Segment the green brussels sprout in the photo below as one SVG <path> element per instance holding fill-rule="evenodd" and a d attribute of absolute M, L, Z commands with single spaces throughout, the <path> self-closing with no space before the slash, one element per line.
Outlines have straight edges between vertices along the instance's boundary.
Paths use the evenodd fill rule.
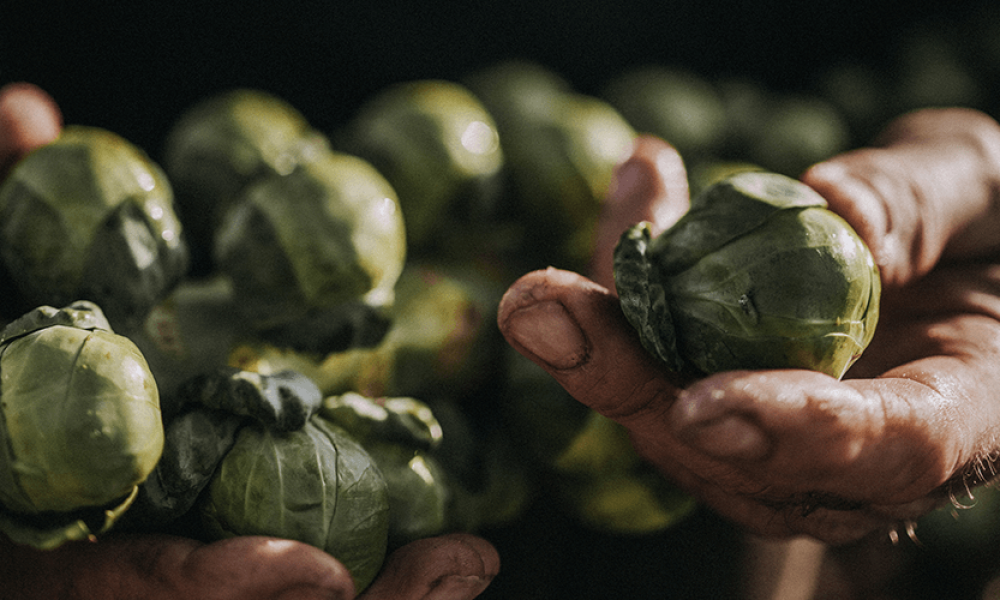
<path fill-rule="evenodd" d="M 389 539 L 392 546 L 397 547 L 414 540 L 439 534 L 449 528 L 451 491 L 447 474 L 431 452 L 441 443 L 443 430 L 429 406 L 413 398 L 401 397 L 372 399 L 353 392 L 325 398 L 319 415 L 341 427 L 359 441 L 375 462 L 386 480 L 389 506 Z"/>
<path fill-rule="evenodd" d="M 202 100 L 183 113 L 168 134 L 164 151 L 163 165 L 175 189 L 180 214 L 188 231 L 195 270 L 210 271 L 213 234 L 230 202 L 235 200 L 246 186 L 263 176 L 289 173 L 299 164 L 326 149 L 329 143 L 321 134 L 312 128 L 301 113 L 282 99 L 266 91 L 251 89 L 234 89 Z"/>
<path fill-rule="evenodd" d="M 327 352 L 355 345 L 371 345 L 381 339 L 388 324 L 386 312 L 393 302 L 393 289 L 404 265 L 406 242 L 401 211 L 393 187 L 368 163 L 358 157 L 327 151 L 285 175 L 274 175 L 258 179 L 232 204 L 215 235 L 215 257 L 220 271 L 232 279 L 236 307 L 254 330 L 274 342 L 309 351 Z"/>
<path fill-rule="evenodd" d="M 858 234 L 842 219 L 827 208 L 826 200 L 804 184 L 779 174 L 747 172 L 724 179 L 693 199 L 690 211 L 674 225 L 653 240 L 648 223 L 636 224 L 623 234 L 614 255 L 615 280 L 623 312 L 638 332 L 643 346 L 677 373 L 700 375 L 733 369 L 810 368 L 840 379 L 868 345 L 874 333 L 879 313 L 880 277 L 872 256 Z"/>
<path fill-rule="evenodd" d="M 188 251 L 173 204 L 173 192 L 163 172 L 139 149 L 117 135 L 99 128 L 68 126 L 56 140 L 28 155 L 14 168 L 0 190 L 0 257 L 27 304 L 65 305 L 82 297 L 96 302 L 116 327 L 134 327 L 188 270 Z"/>
<path fill-rule="evenodd" d="M 433 237 L 448 227 L 447 213 L 462 203 L 466 206 L 489 202 L 481 197 L 495 193 L 495 182 L 503 164 L 504 156 L 495 123 L 480 101 L 461 84 L 442 80 L 420 80 L 393 85 L 363 105 L 344 133 L 341 142 L 346 151 L 366 159 L 385 175 L 399 195 L 405 221 L 408 242 L 415 248 L 424 248 L 434 241 Z"/>
<path fill-rule="evenodd" d="M 326 420 L 317 417 L 309 421 L 301 430 L 278 432 L 258 424 L 249 424 L 241 429 L 233 446 L 224 457 L 206 491 L 200 508 L 207 535 L 216 539 L 241 535 L 269 535 L 304 542 L 325 550 L 344 564 L 351 573 L 359 591 L 367 587 L 382 566 L 388 542 L 389 504 L 385 480 L 370 456 L 351 436 Z"/>
<path fill-rule="evenodd" d="M 133 499 L 138 485 L 145 480 L 160 458 L 164 441 L 158 389 L 142 355 L 128 338 L 115 334 L 98 307 L 90 302 L 78 302 L 62 310 L 42 306 L 9 324 L 0 334 L 0 490 L 0 511 L 34 520 L 41 532 L 16 527 L 6 533 L 29 543 L 50 547 L 69 539 L 89 536 L 104 530 Z M 105 523 L 92 529 L 84 515 L 89 510 Z M 59 514 L 73 514 L 68 524 Z M 51 536 L 44 533 L 45 528 L 57 529 Z"/>
<path fill-rule="evenodd" d="M 801 95 L 789 95 L 771 100 L 757 136 L 749 142 L 746 159 L 771 171 L 796 178 L 810 166 L 847 149 L 850 139 L 850 130 L 839 110 L 830 102 L 817 96 Z"/>
<path fill-rule="evenodd" d="M 599 98 L 574 92 L 558 78 L 531 64 L 509 63 L 477 74 L 469 80 L 473 90 L 487 106 L 503 117 L 497 124 L 506 159 L 506 170 L 523 219 L 527 219 L 529 247 L 548 263 L 566 261 L 572 266 L 586 264 L 592 251 L 598 214 L 612 179 L 614 167 L 627 155 L 636 135 L 634 129 L 614 107 Z"/>
<path fill-rule="evenodd" d="M 125 524 L 145 530 L 155 530 L 172 524 L 186 514 L 194 505 L 199 495 L 212 478 L 219 464 L 235 443 L 239 430 L 250 420 L 279 433 L 301 430 L 320 408 L 323 398 L 315 384 L 299 372 L 287 371 L 266 375 L 224 367 L 219 367 L 190 378 L 171 396 L 164 401 L 165 441 L 162 455 L 154 470 L 141 486 L 134 506 L 128 513 Z"/>
<path fill-rule="evenodd" d="M 603 95 L 637 131 L 658 136 L 672 145 L 687 159 L 705 155 L 718 151 L 727 126 L 725 108 L 719 93 L 711 83 L 694 73 L 676 67 L 646 66 L 629 70 L 612 79 Z"/>
<path fill-rule="evenodd" d="M 396 285 L 391 325 L 378 345 L 371 348 L 353 348 L 324 355 L 304 353 L 261 342 L 239 344 L 230 354 L 230 365 L 267 374 L 289 368 L 304 373 L 315 381 L 326 396 L 355 391 L 372 397 L 387 396 L 407 396 L 424 397 L 445 395 L 456 396 L 470 393 L 486 383 L 495 370 L 494 354 L 502 345 L 495 327 L 486 316 L 494 314 L 503 289 L 486 276 L 464 269 L 453 268 L 416 260 L 407 264 Z"/>

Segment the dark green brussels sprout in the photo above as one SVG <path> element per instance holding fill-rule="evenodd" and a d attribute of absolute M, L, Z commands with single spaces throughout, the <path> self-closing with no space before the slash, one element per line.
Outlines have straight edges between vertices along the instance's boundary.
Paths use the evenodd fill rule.
<path fill-rule="evenodd" d="M 422 248 L 434 241 L 433 236 L 454 225 L 448 223 L 448 213 L 460 203 L 466 206 L 485 201 L 482 197 L 494 193 L 495 180 L 503 164 L 504 156 L 493 119 L 476 97 L 460 84 L 442 80 L 419 80 L 393 85 L 368 101 L 350 123 L 341 140 L 344 150 L 366 159 L 385 175 L 399 195 L 405 221 L 407 238 L 412 247 Z"/>
<path fill-rule="evenodd" d="M 175 189 L 180 214 L 188 231 L 196 270 L 200 272 L 210 270 L 213 233 L 229 204 L 252 182 L 264 176 L 289 173 L 299 164 L 329 147 L 326 139 L 312 128 L 300 112 L 280 98 L 263 90 L 235 89 L 205 99 L 183 113 L 168 134 L 164 151 L 164 167 Z"/>
<path fill-rule="evenodd" d="M 718 92 L 710 82 L 693 73 L 680 68 L 651 65 L 628 70 L 612 79 L 603 95 L 636 130 L 662 138 L 676 148 L 686 158 L 700 157 L 716 152 L 722 143 L 727 125 L 725 107 Z"/>
<path fill-rule="evenodd" d="M 375 462 L 386 480 L 389 506 L 389 539 L 392 546 L 399 546 L 414 540 L 439 534 L 450 526 L 449 504 L 451 500 L 450 482 L 442 467 L 431 453 L 441 443 L 443 430 L 429 406 L 413 398 L 400 397 L 372 399 L 353 392 L 325 398 L 319 415 L 343 428 L 359 441 Z"/>
<path fill-rule="evenodd" d="M 173 192 L 163 172 L 139 149 L 117 135 L 97 128 L 69 125 L 55 141 L 31 153 L 18 163 L 0 190 L 0 258 L 28 305 L 64 305 L 83 297 L 100 305 L 108 318 L 118 328 L 135 326 L 187 271 L 188 251 L 173 205 Z"/>
<path fill-rule="evenodd" d="M 98 307 L 90 302 L 78 302 L 62 310 L 42 306 L 9 324 L 0 334 L 0 512 L 5 513 L 0 526 L 15 523 L 13 530 L 4 529 L 16 541 L 51 547 L 64 541 L 99 534 L 133 499 L 138 485 L 147 478 L 161 455 L 164 439 L 158 389 L 142 355 L 129 339 L 114 333 Z M 19 515 L 29 520 L 33 527 L 15 524 Z M 99 525 L 92 529 L 95 514 Z"/>
<path fill-rule="evenodd" d="M 585 264 L 592 252 L 597 217 L 611 182 L 614 168 L 628 153 L 636 132 L 617 110 L 604 100 L 565 88 L 560 79 L 546 76 L 545 70 L 529 63 L 508 63 L 476 74 L 468 80 L 473 90 L 490 109 L 503 116 L 497 124 L 506 159 L 506 168 L 518 207 L 529 228 L 526 240 L 533 252 L 542 254 L 546 263 L 567 261 L 567 267 Z"/>
<path fill-rule="evenodd" d="M 880 287 L 879 272 L 865 243 L 846 222 L 827 208 L 826 201 L 810 188 L 793 179 L 778 174 L 748 172 L 726 178 L 693 199 L 690 211 L 661 235 L 652 239 L 648 223 L 641 223 L 625 231 L 615 251 L 614 272 L 623 312 L 638 332 L 643 346 L 673 370 L 690 376 L 737 369 L 798 368 L 817 370 L 840 379 L 871 341 L 878 319 Z"/>
<path fill-rule="evenodd" d="M 385 312 L 392 306 L 394 286 L 402 270 L 406 252 L 406 241 L 401 211 L 393 188 L 370 164 L 357 157 L 327 151 L 285 175 L 274 175 L 258 179 L 232 204 L 215 235 L 215 257 L 220 271 L 232 279 L 236 307 L 254 330 L 275 343 L 315 352 L 327 352 L 355 345 L 371 345 L 381 339 L 388 324 Z"/>
<path fill-rule="evenodd" d="M 351 573 L 359 591 L 370 583 L 381 567 L 388 543 L 389 505 L 385 480 L 370 456 L 350 435 L 324 419 L 316 417 L 309 421 L 302 429 L 290 432 L 278 432 L 255 423 L 241 429 L 233 446 L 223 459 L 216 474 L 207 487 L 201 508 L 206 531 L 213 538 L 247 535 L 267 535 L 300 541 L 323 549 L 343 563 Z"/>

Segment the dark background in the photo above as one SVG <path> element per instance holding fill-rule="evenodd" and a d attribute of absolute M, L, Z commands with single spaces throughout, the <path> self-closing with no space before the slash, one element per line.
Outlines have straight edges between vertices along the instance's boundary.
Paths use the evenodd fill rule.
<path fill-rule="evenodd" d="M 277 93 L 298 108 L 322 131 L 346 121 L 361 102 L 391 82 L 427 77 L 456 78 L 503 58 L 530 58 L 551 67 L 584 92 L 596 92 L 612 76 L 628 66 L 654 62 L 688 67 L 706 76 L 740 73 L 781 89 L 809 86 L 823 66 L 837 60 L 887 61 L 893 39 L 911 23 L 955 20 L 986 4 L 984 0 L 889 2 L 883 0 L 810 2 L 790 0 L 509 0 L 505 2 L 417 2 L 374 0 L 203 2 L 64 2 L 3 0 L 0 4 L 0 81 L 29 80 L 52 93 L 63 107 L 67 122 L 107 127 L 157 155 L 168 126 L 185 107 L 213 92 L 235 86 L 258 87 Z"/>
<path fill-rule="evenodd" d="M 897 37 L 915 23 L 974 24 L 985 0 L 890 2 L 880 0 L 836 2 L 783 0 L 516 0 L 478 3 L 334 0 L 309 2 L 108 2 L 99 4 L 0 0 L 0 83 L 29 80 L 51 93 L 62 106 L 66 122 L 109 128 L 158 156 L 168 128 L 185 108 L 212 93 L 237 86 L 262 88 L 285 98 L 321 130 L 330 131 L 348 120 L 363 101 L 391 83 L 422 78 L 458 79 L 479 68 L 506 58 L 529 58 L 552 68 L 584 92 L 597 93 L 609 79 L 629 66 L 656 63 L 683 66 L 705 76 L 744 75 L 778 89 L 808 89 L 826 66 L 838 61 L 871 62 L 891 73 Z M 704 511 L 678 528 L 661 535 L 624 539 L 581 530 L 552 507 L 534 507 L 518 526 L 488 532 L 505 560 L 503 574 L 482 598 L 591 598 L 736 598 L 742 537 L 730 526 Z M 952 564 L 940 584 L 962 598 L 957 581 L 968 580 L 970 590 L 994 563 L 975 563 L 967 554 L 962 564 L 979 570 L 972 574 Z M 937 576 L 932 568 L 904 576 L 910 585 L 891 585 L 902 597 L 916 598 L 921 587 L 933 597 L 945 597 L 929 583 Z"/>

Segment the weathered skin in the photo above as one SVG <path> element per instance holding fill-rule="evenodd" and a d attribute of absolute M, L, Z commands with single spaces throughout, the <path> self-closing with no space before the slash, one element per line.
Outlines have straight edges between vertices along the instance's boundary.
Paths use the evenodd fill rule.
<path fill-rule="evenodd" d="M 40 551 L 14 544 L 0 535 L 0 578 L 5 596 L 24 600 L 59 598 L 70 600 L 123 600 L 140 597 L 149 600 L 261 600 L 278 598 L 342 600 L 418 600 L 435 591 L 445 600 L 470 600 L 481 593 L 500 569 L 498 552 L 484 539 L 464 534 L 445 535 L 414 542 L 389 555 L 381 574 L 363 594 L 357 597 L 348 570 L 329 554 L 305 544 L 267 537 L 245 536 L 208 544 L 180 537 L 111 535 L 96 543 L 84 542 L 66 544 L 53 551 Z M 26 84 L 11 84 L 0 89 L 0 178 L 5 165 L 57 136 L 63 121 L 56 105 L 44 92 Z"/>
<path fill-rule="evenodd" d="M 828 199 L 830 208 L 846 219 L 869 245 L 883 276 L 882 322 L 867 352 L 841 382 L 823 374 L 788 370 L 726 372 L 694 381 L 679 381 L 645 353 L 619 310 L 605 261 L 596 263 L 595 282 L 575 273 L 553 269 L 528 273 L 510 288 L 500 306 L 498 324 L 510 343 L 553 375 L 576 399 L 627 426 L 640 453 L 710 506 L 751 531 L 774 536 L 805 534 L 836 544 L 899 527 L 959 492 L 992 476 L 997 445 L 993 432 L 1000 419 L 994 391 L 1000 383 L 1000 287 L 998 256 L 1000 218 L 1000 126 L 984 114 L 966 109 L 931 109 L 906 115 L 888 125 L 877 147 L 850 152 L 810 168 L 801 178 Z M 598 242 L 598 257 L 628 225 L 652 215 L 666 215 L 655 223 L 665 228 L 684 211 L 689 198 L 677 178 L 684 170 L 672 148 L 648 139 L 640 141 L 630 159 L 620 166 Z"/>

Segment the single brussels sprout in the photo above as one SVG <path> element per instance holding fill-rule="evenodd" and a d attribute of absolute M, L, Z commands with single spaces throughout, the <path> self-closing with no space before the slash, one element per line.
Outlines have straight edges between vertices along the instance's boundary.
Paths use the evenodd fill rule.
<path fill-rule="evenodd" d="M 496 193 L 496 179 L 505 160 L 495 123 L 480 101 L 461 84 L 442 80 L 419 80 L 393 85 L 368 101 L 349 124 L 340 141 L 344 150 L 368 160 L 388 179 L 398 194 L 403 211 L 408 242 L 415 248 L 424 248 L 434 241 L 433 237 L 455 223 L 448 221 L 450 211 L 468 209 L 478 203 L 489 204 L 487 197 Z"/>
<path fill-rule="evenodd" d="M 96 127 L 68 126 L 55 141 L 29 154 L 14 168 L 0 190 L 0 257 L 28 305 L 64 305 L 83 297 L 100 305 L 108 318 L 117 328 L 136 326 L 155 303 L 165 296 L 188 270 L 188 251 L 174 207 L 172 190 L 162 170 L 139 149 L 117 135 Z"/>
<path fill-rule="evenodd" d="M 115 334 L 98 307 L 90 302 L 78 302 L 62 310 L 42 306 L 9 324 L 0 334 L 0 492 L 0 508 L 7 519 L 22 515 L 36 526 L 33 534 L 22 526 L 5 532 L 17 541 L 51 547 L 69 539 L 89 536 L 105 530 L 135 496 L 137 486 L 148 477 L 161 455 L 164 439 L 157 386 L 141 353 L 129 339 Z M 75 513 L 70 523 L 58 515 Z M 92 529 L 95 514 L 102 524 Z"/>
<path fill-rule="evenodd" d="M 370 164 L 357 157 L 327 151 L 285 175 L 273 175 L 255 181 L 231 207 L 215 235 L 215 258 L 220 271 L 232 279 L 235 304 L 252 328 L 263 337 L 280 344 L 315 352 L 328 352 L 356 345 L 372 345 L 381 339 L 388 325 L 386 313 L 393 302 L 393 289 L 403 267 L 407 249 L 401 211 L 393 188 Z"/>
<path fill-rule="evenodd" d="M 234 445 L 224 458 L 206 491 L 201 508 L 206 531 L 210 537 L 218 539 L 241 535 L 270 535 L 304 542 L 325 550 L 344 564 L 351 573 L 359 591 L 367 587 L 382 566 L 388 542 L 389 504 L 385 479 L 367 452 L 346 432 L 318 416 L 310 421 L 302 429 L 290 432 L 277 432 L 257 424 L 250 424 L 240 430 Z"/>
<path fill-rule="evenodd" d="M 194 262 L 193 269 L 199 272 L 211 270 L 211 253 L 213 234 L 228 206 L 250 183 L 264 176 L 289 173 L 300 163 L 327 149 L 328 143 L 325 137 L 311 127 L 304 116 L 284 100 L 266 91 L 254 89 L 234 89 L 210 97 L 197 103 L 182 114 L 168 133 L 164 151 L 163 165 L 175 189 L 180 214 L 188 231 Z"/>
<path fill-rule="evenodd" d="M 598 215 L 612 180 L 614 167 L 625 157 L 632 146 L 636 133 L 629 123 L 608 103 L 595 97 L 577 93 L 565 93 L 548 99 L 540 106 L 550 106 L 551 110 L 526 111 L 519 125 L 499 130 L 507 157 L 509 175 L 522 215 L 529 227 L 529 248 L 543 255 L 547 262 L 566 262 L 567 267 L 586 264 L 592 252 Z"/>
<path fill-rule="evenodd" d="M 769 170 L 796 178 L 810 166 L 846 150 L 850 141 L 850 130 L 843 117 L 833 104 L 817 96 L 803 95 L 787 95 L 773 99 L 769 106 L 758 135 L 750 141 L 746 156 L 748 160 Z"/>
<path fill-rule="evenodd" d="M 126 525 L 147 529 L 155 529 L 169 524 L 183 516 L 194 506 L 199 495 L 212 478 L 218 465 L 233 446 L 239 430 L 250 421 L 278 432 L 288 432 L 302 429 L 320 408 L 323 398 L 315 384 L 299 372 L 285 371 L 270 375 L 242 371 L 229 367 L 219 367 L 193 377 L 180 386 L 175 395 L 164 400 L 164 419 L 166 423 L 166 438 L 162 455 L 154 470 L 142 485 L 134 507 L 127 516 Z"/>
<path fill-rule="evenodd" d="M 319 415 L 341 427 L 359 441 L 378 466 L 386 481 L 389 506 L 389 539 L 392 546 L 397 547 L 414 540 L 443 533 L 451 524 L 450 516 L 451 488 L 448 476 L 431 452 L 441 443 L 443 432 L 429 405 L 412 398 L 401 397 L 372 399 L 353 392 L 324 399 Z"/>
<path fill-rule="evenodd" d="M 868 345 L 874 333 L 879 313 L 880 277 L 872 256 L 858 234 L 842 219 L 827 208 L 826 200 L 804 184 L 779 174 L 747 172 L 734 175 L 710 187 L 692 201 L 691 210 L 672 227 L 653 240 L 648 223 L 640 223 L 624 232 L 615 251 L 614 274 L 623 312 L 639 334 L 642 345 L 674 371 L 690 376 L 737 369 L 805 368 L 841 378 Z"/>
<path fill-rule="evenodd" d="M 636 130 L 661 137 L 687 158 L 701 157 L 719 151 L 727 126 L 725 107 L 719 93 L 709 81 L 692 72 L 680 68 L 651 65 L 628 70 L 613 78 L 603 93 L 603 97 L 622 114 Z"/>

